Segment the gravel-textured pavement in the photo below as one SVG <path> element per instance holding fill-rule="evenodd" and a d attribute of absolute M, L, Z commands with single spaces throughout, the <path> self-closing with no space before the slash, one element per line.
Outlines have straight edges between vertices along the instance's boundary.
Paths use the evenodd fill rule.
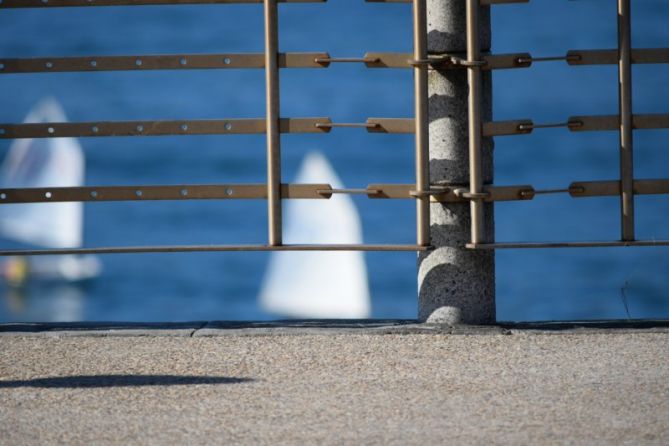
<path fill-rule="evenodd" d="M 4 445 L 85 444 L 556 444 L 669 444 L 669 330 L 560 331 L 552 333 L 518 330 L 456 335 L 437 331 L 430 333 L 408 330 L 402 333 L 302 330 L 292 335 L 226 331 L 225 336 L 153 335 L 138 332 L 130 336 L 78 336 L 26 333 L 0 336 L 0 443 Z"/>

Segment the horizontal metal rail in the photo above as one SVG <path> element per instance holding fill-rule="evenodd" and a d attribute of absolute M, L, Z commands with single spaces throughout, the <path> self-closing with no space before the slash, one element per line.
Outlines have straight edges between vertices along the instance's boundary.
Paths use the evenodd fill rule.
<path fill-rule="evenodd" d="M 153 70 L 190 70 L 213 69 L 261 69 L 265 67 L 264 53 L 226 53 L 218 54 L 145 55 L 106 56 L 64 57 L 16 58 L 0 58 L 0 74 L 66 72 L 142 71 Z M 328 65 L 316 61 L 329 57 L 327 53 L 319 52 L 312 53 L 280 53 L 278 62 L 279 68 L 324 68 Z"/>
<path fill-rule="evenodd" d="M 155 136 L 186 135 L 264 134 L 266 130 L 266 120 L 262 118 L 246 119 L 186 120 L 134 121 L 95 121 L 87 122 L 0 124 L 0 139 L 79 137 Z M 330 118 L 318 117 L 316 118 L 280 118 L 279 127 L 280 133 L 329 133 L 333 128 L 344 127 L 355 127 L 364 128 L 371 133 L 414 133 L 413 119 L 395 118 L 370 118 L 364 123 L 333 123 Z"/>
<path fill-rule="evenodd" d="M 368 118 L 364 123 L 345 123 L 323 122 L 319 122 L 315 124 L 318 128 L 328 132 L 334 128 L 360 128 L 365 129 L 371 133 L 411 134 L 415 132 L 414 118 Z"/>
<path fill-rule="evenodd" d="M 570 118 L 566 121 L 557 123 L 544 123 L 536 124 L 530 119 L 525 119 L 502 121 L 485 122 L 483 125 L 483 135 L 488 137 L 493 136 L 504 136 L 526 134 L 532 133 L 533 129 L 558 128 L 562 127 L 571 129 L 582 126 L 584 124 L 575 118 Z"/>
<path fill-rule="evenodd" d="M 89 122 L 4 124 L 0 124 L 0 138 L 8 139 L 29 138 L 80 137 L 133 136 L 203 135 L 250 134 L 264 134 L 266 130 L 266 120 L 262 118 L 256 119 L 188 120 L 142 121 L 95 121 Z M 282 118 L 280 122 L 280 132 L 285 133 L 322 133 L 328 131 L 316 125 L 330 123 L 330 118 Z"/>
<path fill-rule="evenodd" d="M 428 56 L 428 59 L 415 61 L 411 53 L 375 52 L 367 52 L 361 62 L 365 60 L 365 65 L 369 68 L 411 68 L 415 65 L 420 64 L 424 64 L 436 69 L 465 68 L 464 62 L 458 55 L 450 54 L 432 54 Z M 519 60 L 529 56 L 529 53 L 514 53 L 512 54 L 487 54 L 482 56 L 481 65 L 481 69 L 485 71 L 503 69 L 521 68 L 528 65 L 517 62 Z M 459 64 L 455 60 L 461 61 Z"/>
<path fill-rule="evenodd" d="M 578 121 L 583 125 L 580 125 L 569 129 L 573 131 L 610 131 L 619 129 L 619 115 L 605 115 L 603 116 L 574 116 L 569 118 L 570 121 Z M 632 128 L 638 130 L 663 129 L 669 128 L 669 114 L 634 114 L 632 117 Z"/>
<path fill-rule="evenodd" d="M 165 246 L 130 246 L 57 249 L 9 250 L 0 250 L 0 256 L 26 256 L 110 254 L 150 253 L 205 252 L 274 251 L 381 251 L 385 252 L 392 251 L 426 251 L 434 248 L 430 246 L 425 246 L 401 244 L 379 244 L 357 245 L 333 244 L 311 244 L 307 245 L 293 244 L 286 244 L 273 246 L 267 245 L 187 245 Z"/>
<path fill-rule="evenodd" d="M 592 182 L 573 182 L 570 186 L 570 196 L 577 198 L 584 197 L 613 196 L 620 195 L 620 181 L 594 181 Z M 651 180 L 634 180 L 633 185 L 633 191 L 635 195 L 646 195 L 669 194 L 669 179 L 653 179 Z"/>
<path fill-rule="evenodd" d="M 535 123 L 530 119 L 526 119 L 503 121 L 486 122 L 483 126 L 483 132 L 485 136 L 502 136 L 528 134 L 536 129 L 555 128 L 563 127 L 575 132 L 582 131 L 611 131 L 618 130 L 619 126 L 619 119 L 618 115 L 602 115 L 600 116 L 573 116 L 568 118 L 565 122 L 555 123 Z M 633 128 L 637 130 L 662 129 L 669 129 L 669 114 L 637 114 L 632 117 Z"/>
<path fill-rule="evenodd" d="M 542 56 L 536 57 L 529 54 L 519 55 L 516 61 L 517 67 L 530 67 L 533 63 L 544 62 L 564 61 L 571 65 L 575 66 L 584 65 L 616 65 L 618 62 L 618 51 L 614 49 L 609 50 L 569 50 L 566 55 L 550 56 Z M 654 48 L 650 49 L 631 49 L 631 64 L 662 64 L 669 63 L 669 48 Z"/>
<path fill-rule="evenodd" d="M 315 59 L 315 62 L 324 66 L 328 66 L 333 63 L 359 63 L 372 64 L 379 63 L 380 59 L 376 57 L 368 57 L 366 56 L 361 58 L 359 57 L 330 57 L 329 55 Z"/>
<path fill-rule="evenodd" d="M 289 199 L 328 199 L 334 194 L 354 194 L 365 195 L 373 199 L 413 199 L 429 196 L 432 202 L 464 202 L 474 199 L 480 199 L 487 202 L 527 200 L 531 200 L 537 195 L 567 193 L 575 198 L 613 196 L 620 194 L 620 182 L 612 181 L 573 182 L 567 189 L 551 189 L 537 190 L 530 185 L 495 186 L 491 185 L 483 186 L 480 196 L 472 196 L 464 186 L 452 186 L 434 185 L 425 191 L 416 191 L 415 184 L 371 184 L 364 188 L 334 189 L 328 184 L 282 184 L 282 197 Z M 10 188 L 0 189 L 0 205 L 22 203 L 131 201 L 172 200 L 239 199 L 267 199 L 267 189 L 265 184 L 222 184 L 206 185 L 184 184 L 182 185 L 153 185 L 25 188 Z M 669 194 L 669 179 L 634 180 L 634 194 L 641 195 Z"/>
<path fill-rule="evenodd" d="M 613 49 L 609 50 L 570 50 L 567 54 L 567 62 L 571 65 L 614 65 L 618 64 L 618 50 Z M 637 49 L 631 49 L 631 64 L 662 64 L 669 63 L 669 48 Z"/>
<path fill-rule="evenodd" d="M 243 69 L 261 69 L 265 67 L 264 53 L 223 53 L 219 54 L 130 55 L 112 56 L 47 57 L 31 58 L 0 58 L 0 74 L 75 72 L 140 71 L 161 70 Z M 280 53 L 279 58 L 279 68 L 325 68 L 334 63 L 363 63 L 369 68 L 412 68 L 416 63 L 410 53 L 376 52 L 369 52 L 360 58 L 352 57 L 340 58 L 332 57 L 326 52 L 305 52 L 301 53 Z M 528 53 L 483 55 L 480 68 L 487 70 L 522 68 L 531 64 L 523 62 L 531 57 Z M 451 55 L 432 55 L 422 63 L 438 69 L 458 68 L 464 66 L 451 61 L 458 58 Z"/>
<path fill-rule="evenodd" d="M 68 7 L 84 7 L 107 6 L 139 6 L 162 5 L 229 4 L 261 4 L 264 0 L 2 0 L 0 3 L 0 9 L 29 8 Z M 327 0 L 276 0 L 280 3 L 321 3 Z"/>
<path fill-rule="evenodd" d="M 577 55 L 553 56 L 533 56 L 528 53 L 526 57 L 520 57 L 515 61 L 520 65 L 529 67 L 534 63 L 548 62 L 561 61 L 568 61 L 572 59 L 578 60 L 579 56 Z"/>
<path fill-rule="evenodd" d="M 0 189 L 0 204 L 35 203 L 68 202 L 81 202 L 177 200 L 232 199 L 267 199 L 267 186 L 263 184 L 227 184 L 201 185 L 185 184 L 160 186 L 152 185 L 67 187 L 41 188 L 10 188 Z M 362 194 L 374 199 L 414 199 L 429 195 L 433 201 L 444 202 L 463 202 L 468 199 L 459 193 L 461 187 L 442 187 L 421 193 L 415 191 L 415 184 L 372 184 L 363 189 L 334 189 L 328 184 L 282 184 L 282 198 L 295 199 L 328 199 L 334 194 Z M 526 185 L 520 186 L 485 186 L 486 201 L 528 200 L 534 196 L 533 187 Z"/>
<path fill-rule="evenodd" d="M 459 192 L 464 186 L 432 186 L 431 190 L 418 193 L 415 189 L 415 184 L 370 184 L 368 189 L 377 193 L 369 194 L 369 198 L 413 199 L 418 198 L 422 195 L 429 195 L 432 202 L 465 202 L 469 200 Z M 502 201 L 525 200 L 533 198 L 533 188 L 529 185 L 521 185 L 517 186 L 484 186 L 483 191 L 485 195 L 484 201 Z"/>
<path fill-rule="evenodd" d="M 466 247 L 470 249 L 488 250 L 495 249 L 534 249 L 557 248 L 589 248 L 622 247 L 646 247 L 669 246 L 669 240 L 636 240 L 634 241 L 594 241 L 572 242 L 502 242 L 482 244 L 467 244 Z"/>
<path fill-rule="evenodd" d="M 0 204 L 19 203 L 78 202 L 135 201 L 168 200 L 239 199 L 267 199 L 267 187 L 263 184 L 230 184 L 200 185 L 186 184 L 181 185 L 157 186 L 153 185 L 68 187 L 7 189 L 0 189 Z M 327 184 L 282 184 L 282 197 L 293 199 L 323 199 L 328 197 L 319 192 L 333 188 Z"/>

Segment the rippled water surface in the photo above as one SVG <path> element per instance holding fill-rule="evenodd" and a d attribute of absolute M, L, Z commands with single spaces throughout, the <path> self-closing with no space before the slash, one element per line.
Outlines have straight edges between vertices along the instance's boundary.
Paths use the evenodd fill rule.
<path fill-rule="evenodd" d="M 2 289 L 0 321 L 64 319 L 170 321 L 213 319 L 268 319 L 276 316 L 261 312 L 256 298 L 269 257 L 263 253 L 120 255 L 103 257 L 104 275 L 86 286 L 33 285 L 21 290 Z M 0 57 L 253 52 L 263 51 L 261 5 L 213 5 L 199 6 L 0 10 Z M 669 248 L 501 251 L 497 253 L 498 319 L 509 320 L 626 318 L 625 300 L 632 317 L 669 317 Z M 44 96 L 53 96 L 63 103 L 70 120 L 261 118 L 264 114 L 264 79 L 262 70 L 194 71 L 33 74 L 0 76 L 0 122 L 20 122 L 34 103 Z M 265 141 L 262 135 L 81 139 L 87 158 L 87 185 L 264 182 Z M 86 244 L 92 246 L 205 243 L 265 243 L 266 208 L 263 201 L 104 203 L 86 205 Z M 366 51 L 411 51 L 411 13 L 409 5 L 333 0 L 320 4 L 281 4 L 280 51 L 327 51 L 334 56 L 360 56 Z M 370 70 L 351 63 L 320 70 L 294 69 L 281 71 L 281 116 L 328 116 L 339 122 L 361 122 L 369 116 L 408 117 L 412 115 L 412 77 L 409 70 Z M 571 67 L 561 62 L 540 64 L 530 69 L 494 73 L 494 119 L 532 118 L 537 122 L 560 122 L 572 115 L 617 114 L 617 75 L 615 66 Z M 576 180 L 616 179 L 618 172 L 618 133 L 571 133 L 563 129 L 551 129 L 520 137 L 498 137 L 495 150 L 496 184 L 531 184 L 538 188 L 561 188 Z M 616 44 L 615 0 L 554 1 L 534 0 L 527 4 L 496 6 L 493 11 L 493 52 L 530 52 L 536 55 L 560 55 L 571 49 L 615 48 Z M 406 135 L 371 135 L 359 129 L 341 129 L 326 135 L 283 135 L 284 179 L 292 179 L 304 154 L 315 149 L 325 152 L 348 187 L 362 187 L 374 182 L 413 182 L 413 139 Z M 580 199 L 553 196 L 496 205 L 497 239 L 502 241 L 611 240 L 619 237 L 618 198 Z M 416 313 L 414 253 L 370 253 L 366 255 L 373 301 L 373 317 L 412 318 Z M 413 243 L 415 223 L 413 202 L 356 199 L 363 223 L 366 243 Z M 669 113 L 669 65 L 634 66 L 635 113 Z M 633 3 L 634 47 L 669 47 L 669 1 L 648 0 Z M 635 167 L 637 178 L 669 178 L 669 132 L 657 130 L 635 132 Z M 639 239 L 669 239 L 669 201 L 666 196 L 637 196 L 637 231 Z M 5 154 L 11 141 L 0 140 L 0 152 Z"/>

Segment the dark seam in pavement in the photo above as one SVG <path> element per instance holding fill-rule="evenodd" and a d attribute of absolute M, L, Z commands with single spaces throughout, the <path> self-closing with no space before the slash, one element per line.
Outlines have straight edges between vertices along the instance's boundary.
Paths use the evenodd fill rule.
<path fill-rule="evenodd" d="M 194 337 L 196 333 L 197 332 L 202 329 L 206 327 L 209 323 L 210 322 L 202 322 L 202 324 L 200 326 L 193 329 L 190 334 L 189 337 Z"/>

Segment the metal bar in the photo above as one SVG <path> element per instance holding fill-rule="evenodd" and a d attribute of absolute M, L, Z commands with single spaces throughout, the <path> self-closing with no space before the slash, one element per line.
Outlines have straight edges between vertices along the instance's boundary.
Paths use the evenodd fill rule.
<path fill-rule="evenodd" d="M 315 124 L 317 128 L 325 129 L 340 128 L 365 128 L 369 129 L 378 126 L 374 123 L 340 123 L 328 122 L 326 123 L 317 123 Z"/>
<path fill-rule="evenodd" d="M 279 245 L 275 246 L 267 245 L 195 245 L 173 246 L 130 246 L 87 248 L 55 249 L 11 250 L 0 250 L 0 256 L 28 256 L 53 255 L 113 254 L 144 253 L 204 252 L 272 251 L 385 251 L 426 251 L 433 248 L 426 246 L 409 245 L 397 244 L 390 244 L 360 245 L 315 244 L 311 245 Z"/>
<path fill-rule="evenodd" d="M 420 195 L 429 189 L 429 147 L 428 124 L 428 103 L 427 66 L 413 66 L 414 76 L 415 144 L 415 172 L 416 178 L 415 191 L 419 194 L 416 199 L 417 209 L 416 224 L 417 230 L 416 241 L 417 245 L 426 246 L 430 244 L 430 197 Z M 427 23 L 426 0 L 413 0 L 413 33 L 414 59 L 422 59 L 427 58 Z"/>
<path fill-rule="evenodd" d="M 182 5 L 205 4 L 257 4 L 262 3 L 262 0 L 3 0 L 0 3 L 0 9 L 27 8 L 68 7 L 84 7 L 107 6 L 132 6 L 155 5 Z M 327 0 L 276 0 L 280 3 L 319 3 L 324 2 Z"/>
<path fill-rule="evenodd" d="M 531 61 L 526 63 L 526 58 L 531 56 L 529 53 L 514 53 L 512 54 L 493 54 L 483 55 L 482 59 L 487 63 L 480 68 L 484 71 L 503 69 L 523 68 L 531 66 Z"/>
<path fill-rule="evenodd" d="M 482 133 L 481 114 L 481 104 L 482 82 L 480 66 L 468 66 L 469 96 L 468 94 L 469 144 L 470 194 L 478 194 L 482 192 L 483 181 L 482 177 L 481 144 Z M 466 0 L 467 42 L 467 59 L 471 61 L 479 60 L 480 56 L 479 27 L 479 18 L 480 6 L 478 0 Z M 471 200 L 471 241 L 475 244 L 484 242 L 484 215 L 483 200 Z"/>
<path fill-rule="evenodd" d="M 0 124 L 0 139 L 41 138 L 74 137 L 152 136 L 187 135 L 261 134 L 266 132 L 266 119 L 226 119 L 224 120 L 182 120 L 160 121 L 97 121 L 72 123 L 8 124 Z M 328 130 L 322 129 L 317 125 L 330 123 L 330 118 L 284 118 L 280 120 L 279 129 L 281 133 L 323 133 Z"/>
<path fill-rule="evenodd" d="M 528 119 L 521 120 L 513 120 L 505 121 L 485 122 L 483 125 L 483 135 L 487 137 L 523 134 L 531 133 L 532 129 L 533 121 Z"/>
<path fill-rule="evenodd" d="M 480 0 L 480 5 L 484 6 L 493 5 L 497 5 L 517 3 L 528 3 L 530 0 Z M 411 3 L 413 0 L 364 0 L 372 3 Z"/>
<path fill-rule="evenodd" d="M 472 65 L 479 65 L 483 71 L 490 71 L 494 69 L 500 69 L 523 68 L 531 66 L 531 57 L 529 53 L 500 54 L 492 55 L 482 55 L 482 59 L 474 61 L 463 59 L 460 55 L 448 53 L 443 53 L 439 54 L 433 53 L 426 58 L 409 60 L 409 64 L 414 65 L 427 65 L 431 68 L 437 70 L 458 69 L 466 68 Z"/>
<path fill-rule="evenodd" d="M 269 190 L 265 184 L 220 184 L 208 185 L 184 184 L 163 186 L 149 185 L 23 188 L 8 188 L 0 189 L 0 204 L 70 202 L 78 201 L 85 202 L 174 200 L 233 199 L 267 199 Z M 434 202 L 466 202 L 472 199 L 462 196 L 463 186 L 437 186 L 429 187 L 417 192 L 415 184 L 371 184 L 367 188 L 351 189 L 333 189 L 329 184 L 281 184 L 281 196 L 286 199 L 319 199 L 328 198 L 334 194 L 362 194 L 374 199 L 413 199 L 427 197 Z M 489 185 L 483 186 L 479 195 L 484 202 L 528 200 L 539 194 L 568 193 L 575 198 L 614 196 L 620 195 L 620 182 L 613 180 L 608 181 L 576 182 L 571 183 L 568 189 L 554 189 L 536 190 L 530 185 L 495 186 Z M 639 195 L 669 194 L 669 179 L 634 180 L 634 194 Z"/>
<path fill-rule="evenodd" d="M 84 187 L 25 188 L 19 189 L 9 188 L 0 190 L 0 207 L 5 204 L 20 203 L 86 202 L 131 201 L 175 200 L 234 199 L 267 199 L 267 186 L 263 184 L 230 184 L 200 185 L 186 184 L 163 186 L 148 185 Z M 331 190 L 331 186 L 327 184 L 281 184 L 282 193 L 285 198 L 294 199 L 325 199 L 330 198 L 323 191 Z"/>
<path fill-rule="evenodd" d="M 368 118 L 365 123 L 334 123 L 329 120 L 326 122 L 318 122 L 314 125 L 319 129 L 328 132 L 333 128 L 365 128 L 368 132 L 373 133 L 409 134 L 415 132 L 415 120 L 411 118 Z"/>
<path fill-rule="evenodd" d="M 266 96 L 267 160 L 268 215 L 269 245 L 276 246 L 282 244 L 282 218 L 281 195 L 281 166 L 280 133 L 279 121 L 280 117 L 278 53 L 278 15 L 277 0 L 264 0 L 265 52 Z"/>
<path fill-rule="evenodd" d="M 221 53 L 219 54 L 205 54 L 139 55 L 67 57 L 13 58 L 0 58 L 0 74 L 73 72 L 143 71 L 154 70 L 191 70 L 214 69 L 262 69 L 266 65 L 263 53 Z M 332 58 L 325 52 L 308 52 L 300 53 L 279 53 L 279 68 L 325 68 L 334 63 L 363 63 L 370 68 L 412 68 L 412 60 L 425 60 L 427 64 L 438 64 L 440 60 L 431 58 L 416 59 L 409 53 L 380 53 L 370 52 L 361 58 Z M 484 55 L 482 70 L 488 70 L 529 67 L 531 58 L 528 53 Z M 458 65 L 452 65 L 453 68 L 463 68 Z"/>
<path fill-rule="evenodd" d="M 613 65 L 618 64 L 618 51 L 614 49 L 612 50 L 570 50 L 567 56 L 575 56 L 571 59 L 567 61 L 571 65 Z M 669 48 L 663 48 L 641 49 L 631 49 L 631 64 L 662 64 L 669 63 Z"/>
<path fill-rule="evenodd" d="M 431 54 L 421 58 L 418 58 L 409 53 L 379 52 L 367 52 L 364 58 L 370 61 L 364 63 L 369 68 L 411 68 L 416 65 L 427 65 L 436 69 L 465 68 L 461 65 L 449 63 L 449 57 L 456 57 L 455 55 L 445 54 Z M 486 63 L 482 65 L 481 69 L 485 71 L 501 69 L 522 68 L 531 65 L 522 61 L 530 57 L 529 53 L 513 53 L 511 54 L 490 54 L 482 56 L 482 61 Z"/>
<path fill-rule="evenodd" d="M 534 194 L 537 195 L 560 194 L 565 194 L 570 193 L 573 191 L 571 189 L 567 188 L 563 188 L 561 189 L 546 189 L 534 190 Z"/>
<path fill-rule="evenodd" d="M 199 55 L 193 54 L 171 55 L 94 56 L 80 57 L 60 57 L 18 58 L 0 59 L 0 74 L 61 72 L 96 72 L 119 71 L 174 70 L 227 69 L 251 68 L 256 69 L 264 68 L 265 64 L 264 55 L 260 53 L 228 53 Z M 279 68 L 325 68 L 325 65 L 316 61 L 329 57 L 327 53 L 321 52 L 315 53 L 283 53 L 279 55 Z"/>
<path fill-rule="evenodd" d="M 228 199 L 268 199 L 268 187 L 263 184 L 226 184 L 204 185 L 185 184 L 164 186 L 146 185 L 33 188 L 10 188 L 0 189 L 0 207 L 4 204 L 35 203 L 133 201 Z M 417 191 L 414 184 L 371 184 L 366 188 L 334 189 L 328 184 L 281 184 L 282 198 L 289 199 L 328 199 L 334 194 L 354 194 L 367 195 L 373 199 L 413 199 L 426 197 L 435 202 L 466 202 L 470 200 L 461 196 L 462 186 L 439 186 L 434 189 L 426 188 L 422 191 Z M 488 202 L 526 200 L 532 199 L 536 193 L 531 185 L 515 185 L 513 186 L 486 186 L 482 187 L 483 200 Z M 584 190 L 580 196 L 617 195 L 617 182 L 596 182 L 592 183 L 574 183 L 570 188 L 570 192 Z M 640 180 L 636 186 L 639 194 L 652 194 L 669 193 L 669 180 Z"/>
<path fill-rule="evenodd" d="M 620 119 L 618 115 L 602 115 L 600 116 L 574 116 L 569 118 L 569 121 L 580 122 L 581 125 L 570 127 L 571 131 L 609 131 L 618 130 L 620 125 Z M 669 114 L 636 114 L 632 116 L 632 128 L 637 130 L 656 129 L 665 129 L 669 128 Z"/>
<path fill-rule="evenodd" d="M 382 52 L 366 52 L 364 58 L 368 60 L 365 64 L 368 68 L 411 68 L 410 60 L 412 59 L 412 53 Z"/>
<path fill-rule="evenodd" d="M 573 122 L 567 121 L 569 122 L 551 123 L 542 123 L 538 124 L 534 123 L 530 124 L 521 124 L 519 130 L 547 129 L 548 128 L 561 128 L 573 126 Z"/>
<path fill-rule="evenodd" d="M 409 134 L 416 132 L 416 124 L 414 119 L 410 118 L 368 118 L 367 123 L 372 125 L 366 129 L 371 133 Z"/>
<path fill-rule="evenodd" d="M 369 197 L 373 199 L 413 199 L 428 196 L 431 202 L 452 203 L 464 203 L 470 200 L 461 196 L 458 192 L 463 189 L 463 186 L 433 186 L 434 189 L 427 188 L 421 192 L 415 191 L 415 185 L 411 184 L 370 184 L 367 189 L 368 191 L 375 191 L 375 194 L 369 193 Z M 482 192 L 485 196 L 482 200 L 487 202 L 500 201 L 507 201 L 528 200 L 534 198 L 534 191 L 533 187 L 529 185 L 497 186 L 488 185 L 482 187 Z"/>
<path fill-rule="evenodd" d="M 351 195 L 374 195 L 379 193 L 379 190 L 371 189 L 354 188 L 342 189 L 335 189 L 329 188 L 327 189 L 318 190 L 317 192 L 329 198 L 334 194 Z"/>
<path fill-rule="evenodd" d="M 621 205 L 621 241 L 631 241 L 635 239 L 634 205 L 633 139 L 632 110 L 632 80 L 631 57 L 631 15 L 630 0 L 618 0 L 618 49 L 619 89 L 619 116 L 620 150 Z"/>
<path fill-rule="evenodd" d="M 327 66 L 333 63 L 377 63 L 381 61 L 378 58 L 374 57 L 368 57 L 366 56 L 362 58 L 352 57 L 331 57 L 328 55 L 322 56 L 315 59 L 315 62 L 323 66 Z"/>
<path fill-rule="evenodd" d="M 511 242 L 505 243 L 475 244 L 467 244 L 466 247 L 470 249 L 480 249 L 484 250 L 497 249 L 529 249 L 552 248 L 587 248 L 610 247 L 642 247 L 665 246 L 669 246 L 669 240 L 637 240 L 633 241 L 595 241 L 573 242 Z"/>
<path fill-rule="evenodd" d="M 565 56 L 550 56 L 536 57 L 530 56 L 526 59 L 522 58 L 516 62 L 520 64 L 532 64 L 536 62 L 554 62 L 563 60 L 568 62 L 572 60 L 579 60 L 580 56 L 573 54 L 568 54 Z"/>
<path fill-rule="evenodd" d="M 616 196 L 621 194 L 621 187 L 619 181 L 594 181 L 590 182 L 572 182 L 569 188 L 571 196 L 575 198 L 588 197 Z M 649 180 L 634 180 L 633 187 L 634 194 L 639 195 L 646 195 L 669 194 L 669 179 L 653 179 Z"/>
<path fill-rule="evenodd" d="M 483 132 L 484 136 L 500 136 L 526 134 L 530 133 L 535 129 L 567 127 L 570 131 L 609 131 L 618 130 L 620 126 L 618 115 L 603 115 L 601 116 L 571 116 L 566 122 L 558 123 L 542 123 L 536 124 L 529 119 L 487 122 L 483 124 Z M 632 115 L 632 128 L 636 130 L 655 129 L 664 129 L 669 128 L 669 114 L 645 114 L 645 115 Z"/>
<path fill-rule="evenodd" d="M 541 123 L 535 124 L 532 120 L 528 119 L 504 121 L 487 122 L 483 124 L 483 136 L 501 136 L 512 135 L 529 134 L 535 129 L 560 128 L 565 127 L 571 130 L 580 130 L 583 124 L 578 117 L 571 117 L 567 122 L 553 123 Z"/>

